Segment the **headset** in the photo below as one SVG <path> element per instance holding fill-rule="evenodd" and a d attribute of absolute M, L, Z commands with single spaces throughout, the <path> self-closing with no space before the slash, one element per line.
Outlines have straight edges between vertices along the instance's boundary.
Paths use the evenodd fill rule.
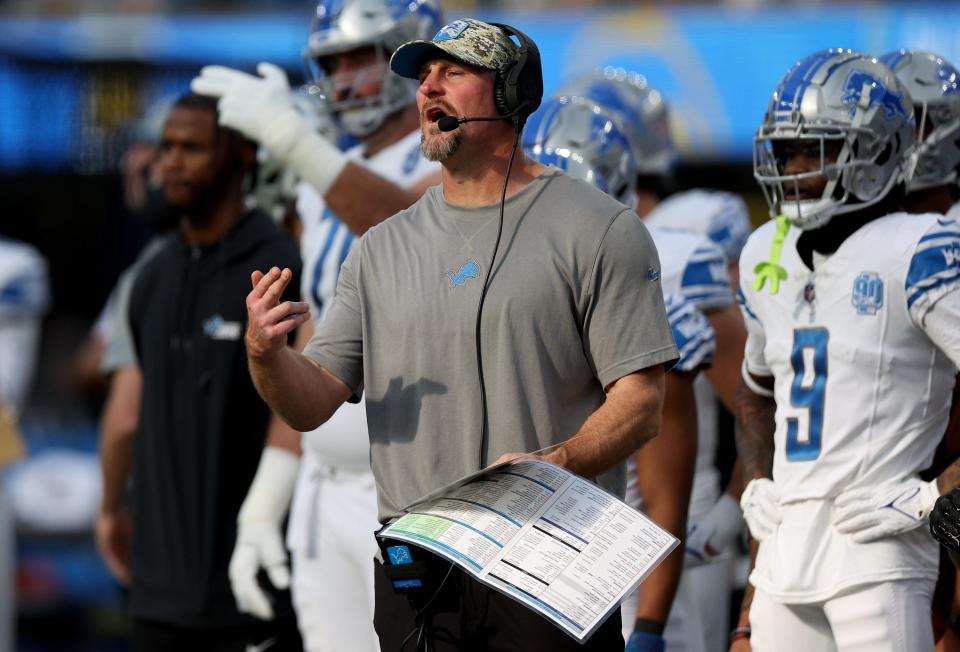
<path fill-rule="evenodd" d="M 514 60 L 500 67 L 496 74 L 494 84 L 494 99 L 496 108 L 501 116 L 509 116 L 523 124 L 526 120 L 540 105 L 543 91 L 542 68 L 540 54 L 536 45 L 526 34 L 511 26 L 500 23 L 489 23 L 504 31 L 508 37 L 513 36 L 521 43 Z"/>
<path fill-rule="evenodd" d="M 539 51 L 534 41 L 518 29 L 502 23 L 488 23 L 500 29 L 509 37 L 515 37 L 520 43 L 513 60 L 504 64 L 495 71 L 493 90 L 494 102 L 498 115 L 491 117 L 458 118 L 454 116 L 446 116 L 437 121 L 437 126 L 440 131 L 452 131 L 464 123 L 476 121 L 496 121 L 504 119 L 512 119 L 518 132 L 532 113 L 540 106 L 543 93 L 542 64 Z"/>

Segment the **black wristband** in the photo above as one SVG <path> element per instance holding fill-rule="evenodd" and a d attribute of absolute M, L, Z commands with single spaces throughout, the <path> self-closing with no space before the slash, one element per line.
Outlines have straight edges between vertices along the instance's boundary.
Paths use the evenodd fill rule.
<path fill-rule="evenodd" d="M 634 631 L 652 634 L 659 636 L 662 636 L 665 627 L 664 623 L 662 623 L 648 619 L 642 618 L 636 618 L 634 626 Z"/>

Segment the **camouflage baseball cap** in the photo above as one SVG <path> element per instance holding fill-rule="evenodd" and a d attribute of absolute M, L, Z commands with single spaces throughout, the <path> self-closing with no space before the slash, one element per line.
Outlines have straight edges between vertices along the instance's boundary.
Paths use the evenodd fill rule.
<path fill-rule="evenodd" d="M 420 65 L 429 58 L 442 57 L 450 57 L 468 64 L 492 70 L 496 70 L 514 59 L 519 48 L 501 28 L 469 17 L 453 21 L 442 28 L 429 40 L 417 40 L 408 42 L 400 46 L 393 54 L 390 63 L 391 70 L 400 76 L 418 80 Z"/>

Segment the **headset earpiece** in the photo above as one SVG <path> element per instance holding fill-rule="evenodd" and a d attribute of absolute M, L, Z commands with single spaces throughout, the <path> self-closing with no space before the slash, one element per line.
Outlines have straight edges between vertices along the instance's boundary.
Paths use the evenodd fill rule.
<path fill-rule="evenodd" d="M 520 43 L 515 59 L 497 70 L 494 83 L 494 102 L 499 115 L 512 117 L 522 125 L 528 116 L 538 108 L 542 99 L 543 87 L 541 63 L 539 51 L 535 43 L 522 32 L 508 25 L 497 23 L 490 23 L 505 32 L 509 36 L 515 37 Z"/>

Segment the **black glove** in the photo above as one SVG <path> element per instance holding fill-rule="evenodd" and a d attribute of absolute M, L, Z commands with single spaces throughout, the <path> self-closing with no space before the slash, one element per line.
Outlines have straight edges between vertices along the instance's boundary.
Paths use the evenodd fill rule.
<path fill-rule="evenodd" d="M 949 550 L 960 551 L 960 488 L 951 490 L 951 491 L 937 499 L 933 510 L 930 515 L 930 532 L 938 542 Z"/>

